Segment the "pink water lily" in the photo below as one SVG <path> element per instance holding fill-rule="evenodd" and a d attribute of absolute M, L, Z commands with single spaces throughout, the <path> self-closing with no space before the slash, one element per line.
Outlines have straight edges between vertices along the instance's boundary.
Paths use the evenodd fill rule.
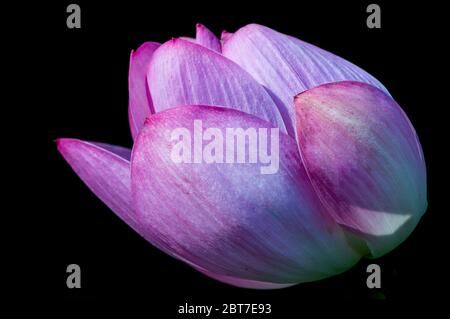
<path fill-rule="evenodd" d="M 198 24 L 196 38 L 177 38 L 162 44 L 147 42 L 131 53 L 129 75 L 129 121 L 134 142 L 133 149 L 75 139 L 58 139 L 58 149 L 73 169 L 94 193 L 123 220 L 153 245 L 210 277 L 236 286 L 265 289 L 280 288 L 329 277 L 349 269 L 362 257 L 379 257 L 399 245 L 414 229 L 426 209 L 426 172 L 422 150 L 414 129 L 405 114 L 380 82 L 362 69 L 343 59 L 312 45 L 260 25 L 248 25 L 233 33 L 224 32 L 220 40 L 205 27 Z M 201 120 L 204 127 L 223 129 L 230 127 L 263 129 L 279 128 L 279 171 L 275 174 L 261 174 L 256 165 L 217 162 L 191 164 L 175 163 L 169 155 L 174 143 L 167 139 L 167 133 L 180 127 L 192 132 L 195 120 Z"/>

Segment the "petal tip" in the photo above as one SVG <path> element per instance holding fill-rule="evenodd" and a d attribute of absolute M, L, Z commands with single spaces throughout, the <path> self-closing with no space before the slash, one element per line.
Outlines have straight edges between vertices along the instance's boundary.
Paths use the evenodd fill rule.
<path fill-rule="evenodd" d="M 66 151 L 68 144 L 78 141 L 77 139 L 71 138 L 58 138 L 53 141 L 55 142 L 57 148 L 60 153 L 64 153 Z"/>

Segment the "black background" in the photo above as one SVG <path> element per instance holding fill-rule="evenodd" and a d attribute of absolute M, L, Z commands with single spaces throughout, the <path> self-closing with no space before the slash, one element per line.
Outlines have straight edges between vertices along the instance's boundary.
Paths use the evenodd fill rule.
<path fill-rule="evenodd" d="M 442 72 L 435 64 L 440 59 L 443 31 L 439 28 L 441 8 L 435 4 L 390 3 L 373 1 L 381 6 L 382 29 L 368 29 L 366 23 L 368 2 L 333 2 L 275 1 L 269 4 L 262 2 L 191 2 L 155 1 L 137 2 L 125 1 L 121 3 L 77 1 L 81 8 L 81 29 L 67 29 L 66 24 L 66 8 L 70 1 L 56 4 L 41 4 L 31 12 L 24 7 L 17 9 L 30 18 L 31 25 L 19 41 L 25 48 L 20 50 L 26 57 L 25 66 L 28 71 L 21 74 L 23 89 L 19 101 L 26 98 L 33 99 L 21 112 L 33 125 L 22 128 L 16 136 L 28 147 L 26 153 L 37 156 L 31 164 L 33 177 L 28 176 L 27 189 L 31 196 L 22 197 L 16 204 L 19 212 L 26 212 L 27 239 L 20 254 L 27 258 L 26 267 L 38 263 L 39 284 L 33 285 L 38 291 L 32 298 L 41 297 L 74 306 L 85 301 L 116 300 L 130 302 L 151 313 L 162 313 L 168 318 L 176 316 L 177 306 L 185 303 L 219 305 L 223 303 L 272 303 L 273 316 L 290 313 L 301 313 L 301 307 L 317 302 L 344 301 L 344 305 L 370 301 L 393 304 L 403 301 L 417 300 L 412 306 L 443 296 L 438 287 L 445 286 L 446 271 L 443 220 L 446 208 L 438 202 L 443 190 L 437 182 L 440 172 L 437 167 L 437 150 L 442 142 L 438 138 L 436 118 L 441 117 L 443 105 L 435 99 L 436 74 Z M 218 35 L 223 29 L 232 32 L 249 23 L 256 22 L 307 41 L 345 58 L 366 70 L 382 82 L 405 111 L 416 129 L 424 150 L 427 164 L 429 208 L 412 235 L 394 251 L 376 261 L 382 268 L 382 288 L 376 291 L 366 288 L 366 266 L 374 261 L 364 259 L 344 274 L 318 282 L 303 284 L 281 290 L 261 291 L 236 288 L 212 280 L 154 248 L 116 217 L 79 179 L 57 152 L 54 138 L 71 137 L 132 147 L 132 141 L 128 126 L 127 109 L 128 97 L 127 84 L 129 53 L 147 40 L 162 42 L 176 36 L 194 36 L 196 22 L 201 22 Z M 66 288 L 66 266 L 72 263 L 80 264 L 82 271 L 82 289 Z M 29 286 L 29 281 L 18 286 L 26 296 Z M 12 30 L 22 22 L 16 21 L 9 24 Z"/>

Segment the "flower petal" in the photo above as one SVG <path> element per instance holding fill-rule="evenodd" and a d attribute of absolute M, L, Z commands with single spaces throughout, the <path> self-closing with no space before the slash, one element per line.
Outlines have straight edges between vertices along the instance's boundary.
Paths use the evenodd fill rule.
<path fill-rule="evenodd" d="M 137 232 L 141 233 L 140 227 L 135 218 L 131 200 L 130 179 L 130 163 L 129 161 L 131 150 L 122 147 L 73 139 L 64 138 L 57 140 L 57 146 L 59 151 L 75 172 L 92 191 L 118 216 Z"/>
<path fill-rule="evenodd" d="M 196 42 L 201 45 L 216 52 L 221 53 L 221 45 L 219 39 L 207 28 L 203 25 L 199 23 L 197 23 L 196 28 Z"/>
<path fill-rule="evenodd" d="M 228 107 L 235 107 L 242 111 L 259 117 L 279 127 L 284 133 L 286 130 L 282 118 L 275 103 L 267 92 L 248 73 L 241 69 L 238 65 L 215 52 L 198 45 L 179 39 L 174 39 L 162 45 L 155 53 L 150 66 L 147 78 L 155 109 L 158 112 L 175 106 L 195 104 L 204 104 Z M 292 126 L 290 134 L 295 135 Z"/>
<path fill-rule="evenodd" d="M 223 45 L 222 52 L 225 56 L 234 61 L 247 71 L 260 83 L 269 89 L 282 102 L 280 108 L 285 108 L 280 112 L 289 114 L 290 120 L 295 123 L 295 112 L 292 104 L 294 96 L 299 93 L 324 83 L 346 80 L 356 80 L 371 84 L 385 90 L 382 84 L 364 70 L 341 58 L 310 44 L 263 26 L 255 24 L 250 24 L 240 29 Z"/>
<path fill-rule="evenodd" d="M 220 40 L 222 47 L 233 35 L 233 33 L 231 33 L 225 30 L 223 30 L 221 34 L 221 36 Z"/>
<path fill-rule="evenodd" d="M 69 139 L 66 138 L 57 140 L 58 149 L 66 160 L 78 175 L 97 196 L 126 223 L 138 233 L 156 246 L 158 242 L 140 226 L 135 217 L 133 208 L 131 204 L 130 177 L 130 167 L 129 161 L 131 150 L 129 149 L 107 144 L 82 141 L 77 139 Z M 164 251 L 178 259 L 188 263 L 193 267 L 211 277 L 215 279 L 232 285 L 263 289 L 268 289 L 281 288 L 287 286 L 270 283 L 253 281 L 248 281 L 237 278 L 218 275 L 211 273 L 175 254 L 171 251 Z"/>
<path fill-rule="evenodd" d="M 132 51 L 130 56 L 129 75 L 128 81 L 129 83 L 129 111 L 128 109 L 130 127 L 133 138 L 135 138 L 144 124 L 145 118 L 154 112 L 152 102 L 146 81 L 146 76 L 150 61 L 154 51 L 161 45 L 159 43 L 151 42 L 146 42 L 139 47 L 136 52 Z"/>
<path fill-rule="evenodd" d="M 179 39 L 190 42 L 197 44 L 197 42 L 195 38 L 183 36 L 181 37 L 179 37 Z"/>
<path fill-rule="evenodd" d="M 260 288 L 269 287 L 272 283 L 285 285 L 321 279 L 343 271 L 355 264 L 360 257 L 349 244 L 342 230 L 325 212 L 312 188 L 300 159 L 295 140 L 284 133 L 279 133 L 279 140 L 275 139 L 277 130 L 267 132 L 274 125 L 248 114 L 231 109 L 212 106 L 182 106 L 157 113 L 149 117 L 134 146 L 132 158 L 132 193 L 134 205 L 141 223 L 154 238 L 158 238 L 160 247 L 171 251 L 200 268 L 209 275 L 227 282 L 250 287 L 257 287 L 256 281 L 264 282 Z M 246 129 L 266 131 L 267 140 L 279 141 L 279 170 L 273 174 L 261 174 L 260 168 L 270 164 L 231 163 L 203 160 L 196 163 L 174 162 L 173 152 L 180 142 L 174 133 L 181 130 L 190 137 L 197 138 L 208 129 L 215 130 L 209 142 L 216 141 L 221 147 L 220 134 L 224 138 L 227 129 L 241 128 L 250 135 Z M 201 145 L 185 148 L 186 154 L 206 154 Z M 236 149 L 227 143 L 221 153 L 219 146 L 209 154 L 223 154 Z M 269 151 L 276 159 L 276 145 Z M 245 146 L 247 150 L 251 142 L 247 139 Z M 260 139 L 258 145 L 266 144 Z"/>
<path fill-rule="evenodd" d="M 393 249 L 409 235 L 426 209 L 426 170 L 421 147 L 413 127 L 397 103 L 389 96 L 375 87 L 359 82 L 347 81 L 322 85 L 298 95 L 295 100 L 297 119 L 298 140 L 302 156 L 309 175 L 319 195 L 337 222 L 365 239 L 373 257 L 382 255 Z"/>

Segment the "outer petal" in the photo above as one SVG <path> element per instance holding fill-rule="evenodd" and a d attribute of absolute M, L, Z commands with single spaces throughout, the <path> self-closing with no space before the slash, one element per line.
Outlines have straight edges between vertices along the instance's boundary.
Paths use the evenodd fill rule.
<path fill-rule="evenodd" d="M 421 147 L 411 123 L 396 102 L 382 91 L 366 84 L 355 82 L 340 82 L 320 86 L 298 95 L 295 100 L 297 119 L 298 140 L 304 162 L 315 188 L 337 222 L 345 226 L 366 240 L 373 256 L 377 257 L 386 253 L 402 242 L 412 231 L 426 209 L 426 170 Z"/>
<path fill-rule="evenodd" d="M 205 104 L 229 107 L 235 107 L 244 112 L 255 115 L 270 122 L 285 131 L 284 123 L 275 103 L 267 92 L 248 73 L 241 69 L 238 65 L 215 52 L 193 43 L 178 39 L 174 39 L 162 45 L 155 53 L 150 66 L 147 78 L 154 105 L 157 112 L 176 106 L 195 104 Z M 293 128 L 291 132 L 294 137 Z"/>
<path fill-rule="evenodd" d="M 154 51 L 161 45 L 159 43 L 151 42 L 146 42 L 139 47 L 136 52 L 132 51 L 130 56 L 129 77 L 128 79 L 129 83 L 129 121 L 133 140 L 137 135 L 144 124 L 145 118 L 154 112 L 151 98 L 148 89 L 146 81 L 146 76 L 150 61 Z"/>
<path fill-rule="evenodd" d="M 275 126 L 252 116 L 232 109 L 212 106 L 182 106 L 152 115 L 135 143 L 132 158 L 132 193 L 135 207 L 141 222 L 151 236 L 159 240 L 160 247 L 172 251 L 214 278 L 225 281 L 236 285 L 255 287 L 254 281 L 265 282 L 260 288 L 272 288 L 269 283 L 285 285 L 321 279 L 343 271 L 352 266 L 360 257 L 351 247 L 341 229 L 324 211 L 312 188 L 300 159 L 295 140 L 281 132 L 279 138 L 279 171 L 274 174 L 261 174 L 260 167 L 268 164 L 190 163 L 175 163 L 172 159 L 172 153 L 178 141 L 171 136 L 176 128 L 188 129 L 192 137 L 198 136 L 193 131 L 194 120 L 201 120 L 203 129 L 216 128 L 225 134 L 226 128 L 267 129 Z M 193 154 L 203 149 L 196 144 L 192 149 Z"/>
<path fill-rule="evenodd" d="M 218 38 L 207 28 L 203 25 L 199 23 L 196 26 L 196 42 L 201 45 L 214 51 L 221 53 L 221 44 Z"/>
<path fill-rule="evenodd" d="M 96 195 L 124 221 L 138 233 L 152 243 L 158 246 L 158 240 L 155 241 L 151 235 L 145 232 L 143 227 L 136 220 L 134 211 L 131 201 L 130 178 L 130 165 L 129 161 L 131 150 L 117 146 L 99 143 L 88 142 L 75 139 L 57 139 L 58 149 L 77 174 Z M 178 259 L 182 260 L 209 276 L 216 279 L 233 285 L 242 286 L 241 280 L 237 278 L 216 275 L 208 272 L 197 265 L 191 263 L 182 257 L 175 254 L 171 251 L 164 251 Z M 284 285 L 278 285 L 270 283 L 260 282 L 249 282 L 245 285 L 250 285 L 255 288 L 271 289 L 284 287 Z"/>
<path fill-rule="evenodd" d="M 136 231 L 141 233 L 140 228 L 135 218 L 131 202 L 130 179 L 130 165 L 129 161 L 131 150 L 117 146 L 105 144 L 88 142 L 75 139 L 64 139 L 57 140 L 58 149 L 65 159 L 77 174 L 90 189 L 112 210 L 123 220 Z"/>
<path fill-rule="evenodd" d="M 385 90 L 382 84 L 362 69 L 341 58 L 312 45 L 263 26 L 255 24 L 251 24 L 239 29 L 232 37 L 227 40 L 222 49 L 224 55 L 237 63 L 254 77 L 257 81 L 265 86 L 280 99 L 282 112 L 288 114 L 294 124 L 295 114 L 292 104 L 294 96 L 299 93 L 324 83 L 346 80 L 356 80 L 371 84 Z"/>

